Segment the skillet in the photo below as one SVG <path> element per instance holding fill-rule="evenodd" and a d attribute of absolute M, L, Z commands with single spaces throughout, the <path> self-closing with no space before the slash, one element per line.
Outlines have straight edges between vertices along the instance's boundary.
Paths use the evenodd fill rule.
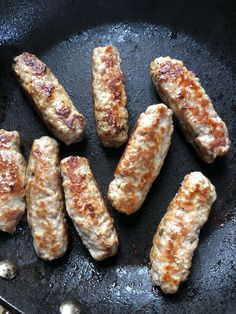
<path fill-rule="evenodd" d="M 74 298 L 81 303 L 82 313 L 235 313 L 236 303 L 236 267 L 235 164 L 235 98 L 236 42 L 235 38 L 236 20 L 236 1 L 208 0 L 189 1 L 168 0 L 110 1 L 50 0 L 46 1 L 2 0 L 0 4 L 0 118 L 1 128 L 20 131 L 23 153 L 27 159 L 33 139 L 51 134 L 42 123 L 16 82 L 11 72 L 11 59 L 24 50 L 34 53 L 50 66 L 70 95 L 75 104 L 88 120 L 88 126 L 85 140 L 81 143 L 67 147 L 60 142 L 62 158 L 74 154 L 88 157 L 96 178 L 105 196 L 115 168 L 124 147 L 117 150 L 103 148 L 99 143 L 95 128 L 92 110 L 91 83 L 91 50 L 98 45 L 113 44 L 119 48 L 123 60 L 122 67 L 125 76 L 128 97 L 129 125 L 131 131 L 137 117 L 147 106 L 160 101 L 153 88 L 149 74 L 149 63 L 154 57 L 168 55 L 181 60 L 200 77 L 203 86 L 212 99 L 216 109 L 228 126 L 232 147 L 228 154 L 211 165 L 207 165 L 199 159 L 193 149 L 186 142 L 176 123 L 171 147 L 160 174 L 141 209 L 135 214 L 129 217 L 118 214 L 109 207 L 117 228 L 121 244 L 118 255 L 98 264 L 92 260 L 71 223 L 69 222 L 70 245 L 66 256 L 58 261 L 47 263 L 37 258 L 34 252 L 29 228 L 25 216 L 13 236 L 0 232 L 0 259 L 7 258 L 15 261 L 19 268 L 18 276 L 11 281 L 0 280 L 0 302 L 14 313 L 38 314 L 43 313 L 59 313 L 59 307 L 62 300 Z M 203 172 L 216 187 L 218 197 L 208 221 L 201 232 L 199 246 L 195 253 L 190 275 L 177 294 L 169 296 L 163 295 L 160 290 L 151 288 L 148 256 L 156 228 L 185 175 L 194 170 Z"/>

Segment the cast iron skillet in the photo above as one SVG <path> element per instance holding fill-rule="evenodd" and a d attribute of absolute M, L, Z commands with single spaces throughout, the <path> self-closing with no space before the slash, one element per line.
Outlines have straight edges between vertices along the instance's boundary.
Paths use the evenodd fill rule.
<path fill-rule="evenodd" d="M 183 60 L 188 67 L 196 72 L 213 101 L 218 112 L 227 123 L 233 147 L 229 154 L 212 165 L 207 165 L 199 159 L 193 149 L 187 144 L 176 124 L 171 147 L 160 175 L 154 184 L 141 210 L 130 217 L 123 216 L 109 208 L 115 221 L 121 242 L 118 255 L 106 261 L 98 263 L 92 260 L 71 223 L 69 223 L 70 247 L 65 257 L 55 262 L 47 263 L 37 258 L 33 249 L 31 236 L 25 217 L 14 235 L 0 234 L 0 259 L 7 258 L 15 261 L 19 267 L 18 277 L 11 281 L 0 280 L 0 290 L 1 302 L 13 310 L 29 314 L 58 313 L 60 303 L 65 299 L 74 298 L 82 304 L 82 313 L 234 313 L 236 304 L 236 265 L 235 261 L 236 243 L 235 238 L 236 218 L 234 210 L 235 204 L 235 163 L 233 159 L 235 140 L 235 44 L 236 11 L 235 1 L 184 1 L 170 0 L 108 1 L 102 0 L 94 1 L 50 0 L 46 1 L 0 0 L 0 126 L 9 130 L 17 130 L 21 133 L 23 154 L 27 157 L 33 140 L 49 133 L 18 86 L 11 72 L 12 57 L 25 50 L 35 53 L 49 65 L 70 94 L 75 104 L 88 120 L 87 136 L 82 143 L 68 147 L 60 143 L 62 157 L 72 154 L 88 157 L 104 196 L 113 177 L 114 169 L 124 148 L 118 150 L 101 148 L 96 134 L 92 110 L 91 85 L 91 53 L 95 46 L 109 44 L 117 45 L 123 59 L 122 68 L 125 74 L 128 97 L 129 123 L 131 131 L 137 117 L 147 106 L 160 101 L 153 88 L 149 74 L 149 63 L 154 57 L 169 55 Z M 216 185 L 218 197 L 208 221 L 201 233 L 199 246 L 195 254 L 189 278 L 176 295 L 166 296 L 151 287 L 148 256 L 156 228 L 185 175 L 194 170 L 200 170 Z"/>

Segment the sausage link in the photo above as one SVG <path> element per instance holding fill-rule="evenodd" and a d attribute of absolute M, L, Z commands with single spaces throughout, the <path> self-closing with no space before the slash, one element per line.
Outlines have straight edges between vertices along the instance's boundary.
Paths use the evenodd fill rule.
<path fill-rule="evenodd" d="M 186 280 L 189 274 L 189 270 L 191 266 L 193 254 L 198 244 L 200 230 L 208 218 L 212 205 L 216 198 L 215 188 L 207 178 L 200 172 L 192 172 L 185 177 L 179 190 L 170 204 L 166 213 L 160 223 L 154 237 L 153 244 L 150 255 L 151 265 L 151 273 L 153 285 L 159 286 L 164 293 L 174 293 L 178 290 L 180 283 Z"/>
<path fill-rule="evenodd" d="M 181 61 L 173 59 L 169 57 L 161 57 L 151 61 L 151 74 L 153 82 L 158 93 L 162 99 L 173 111 L 187 139 L 195 148 L 199 156 L 207 163 L 212 163 L 217 156 L 222 156 L 227 153 L 230 147 L 230 143 L 227 128 L 225 124 L 215 111 L 211 100 L 204 90 L 195 74 L 186 68 Z"/>
<path fill-rule="evenodd" d="M 25 176 L 26 164 L 24 158 L 20 152 L 20 138 L 19 133 L 15 131 L 9 132 L 5 130 L 1 129 L 0 132 L 0 230 L 10 233 L 14 233 L 17 225 L 22 217 L 25 211 Z"/>
<path fill-rule="evenodd" d="M 20 84 L 28 95 L 33 100 L 33 104 L 35 108 L 40 115 L 44 122 L 54 135 L 56 137 L 68 145 L 82 141 L 85 132 L 86 124 L 85 118 L 77 110 L 73 104 L 68 94 L 48 67 L 34 55 L 26 52 L 14 58 L 13 68 Z"/>
<path fill-rule="evenodd" d="M 106 46 L 104 47 L 98 47 L 93 50 L 93 81 L 92 85 L 93 89 L 94 105 L 94 113 L 97 127 L 97 131 L 102 144 L 106 147 L 119 147 L 127 141 L 128 137 L 128 114 L 126 107 L 127 99 L 124 84 L 124 78 L 120 66 L 121 60 L 117 47 Z"/>
<path fill-rule="evenodd" d="M 71 156 L 61 161 L 61 171 L 66 202 L 66 208 L 69 215 L 84 244 L 87 248 L 94 259 L 99 261 L 116 254 L 118 245 L 118 239 L 113 220 L 109 214 L 100 191 L 91 171 L 88 159 L 81 157 L 75 157 Z"/>
<path fill-rule="evenodd" d="M 65 219 L 65 213 L 63 196 L 61 182 L 59 162 L 59 150 L 58 143 L 50 137 L 45 136 L 34 141 L 32 147 L 26 172 L 27 178 L 26 189 L 27 205 L 28 209 L 27 214 L 28 221 L 34 241 L 34 245 L 37 255 L 42 259 L 51 261 L 64 255 L 67 249 L 68 244 L 67 225 Z"/>
<path fill-rule="evenodd" d="M 130 138 L 126 148 L 119 162 L 115 171 L 115 179 L 110 183 L 108 193 L 108 198 L 113 206 L 120 212 L 131 214 L 138 210 L 144 201 L 149 190 L 153 182 L 159 174 L 171 142 L 171 137 L 173 130 L 172 115 L 172 111 L 163 104 L 149 106 L 145 112 L 140 115 L 133 133 Z"/>

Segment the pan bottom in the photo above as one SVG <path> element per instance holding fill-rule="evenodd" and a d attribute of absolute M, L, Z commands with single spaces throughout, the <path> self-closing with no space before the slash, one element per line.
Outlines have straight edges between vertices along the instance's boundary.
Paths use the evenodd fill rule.
<path fill-rule="evenodd" d="M 13 259 L 19 266 L 19 274 L 11 283 L 1 282 L 0 295 L 26 313 L 45 313 L 45 309 L 50 313 L 55 313 L 64 299 L 74 298 L 80 302 L 84 311 L 90 313 L 182 313 L 188 308 L 190 313 L 224 312 L 226 302 L 231 305 L 234 297 L 227 290 L 234 291 L 236 279 L 235 268 L 235 245 L 232 234 L 236 226 L 233 214 L 227 222 L 225 218 L 230 209 L 234 177 L 231 168 L 233 157 L 232 152 L 212 165 L 207 165 L 200 161 L 193 150 L 185 141 L 176 125 L 170 151 L 160 175 L 154 184 L 141 210 L 131 217 L 125 217 L 110 209 L 118 231 L 121 245 L 117 256 L 101 263 L 93 262 L 70 222 L 70 247 L 66 256 L 58 261 L 46 263 L 38 259 L 34 253 L 31 236 L 24 216 L 14 236 L 1 234 L 0 250 L 1 257 Z M 101 188 L 103 195 L 106 195 L 108 185 L 113 178 L 113 172 L 124 147 L 117 150 L 105 149 L 100 145 L 95 128 L 91 92 L 91 55 L 94 47 L 111 44 L 117 46 L 120 51 L 128 98 L 129 126 L 131 131 L 139 113 L 145 110 L 147 106 L 160 101 L 154 91 L 149 73 L 149 64 L 152 59 L 159 56 L 169 56 L 181 60 L 200 77 L 203 86 L 212 99 L 218 112 L 226 122 L 229 128 L 229 133 L 233 132 L 233 107 L 232 103 L 234 86 L 233 73 L 214 52 L 214 45 L 210 48 L 187 33 L 170 29 L 166 27 L 138 23 L 118 24 L 100 26 L 66 38 L 42 50 L 40 45 L 32 47 L 32 52 L 39 56 L 53 71 L 67 90 L 79 111 L 87 117 L 88 125 L 86 137 L 82 143 L 66 147 L 61 142 L 61 158 L 71 155 L 80 155 L 89 158 L 95 176 Z M 175 296 L 165 296 L 157 289 L 153 290 L 150 279 L 149 266 L 149 253 L 157 226 L 164 214 L 168 204 L 176 192 L 184 176 L 191 171 L 202 171 L 216 185 L 218 199 L 208 222 L 201 233 L 199 247 L 195 255 L 190 277 Z M 21 133 L 24 151 L 28 156 L 33 139 L 45 135 L 50 135 L 12 78 L 8 84 L 4 83 L 6 106 L 2 127 L 8 129 L 16 129 Z"/>

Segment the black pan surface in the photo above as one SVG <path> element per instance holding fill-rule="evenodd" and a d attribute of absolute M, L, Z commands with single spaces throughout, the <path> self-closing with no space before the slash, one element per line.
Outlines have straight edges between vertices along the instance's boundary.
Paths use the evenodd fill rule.
<path fill-rule="evenodd" d="M 88 157 L 97 180 L 105 197 L 116 165 L 124 148 L 116 149 L 104 149 L 100 144 L 96 133 L 92 110 L 91 83 L 91 56 L 93 48 L 99 45 L 114 44 L 119 48 L 123 61 L 122 68 L 125 75 L 128 98 L 129 124 L 131 132 L 137 117 L 147 106 L 160 101 L 153 88 L 149 74 L 149 63 L 154 57 L 168 55 L 181 60 L 200 77 L 202 84 L 212 99 L 217 110 L 227 124 L 233 147 L 228 155 L 218 160 L 212 165 L 207 165 L 199 159 L 193 149 L 186 142 L 176 123 L 171 147 L 161 172 L 140 211 L 129 217 L 118 214 L 110 207 L 120 238 L 120 248 L 117 256 L 100 263 L 94 262 L 83 245 L 73 226 L 69 222 L 70 247 L 65 257 L 55 262 L 47 263 L 37 258 L 33 249 L 31 234 L 25 216 L 13 236 L 0 233 L 0 259 L 7 258 L 15 260 L 19 267 L 18 277 L 11 281 L 0 280 L 0 301 L 13 310 L 29 314 L 59 313 L 59 305 L 65 299 L 74 298 L 81 303 L 83 313 L 236 313 L 236 248 L 235 179 L 236 169 L 235 158 L 235 76 L 236 64 L 235 60 L 236 46 L 235 34 L 236 20 L 236 6 L 234 1 L 156 1 L 103 1 L 60 1 L 56 0 L 40 1 L 1 0 L 0 5 L 0 122 L 2 128 L 20 131 L 23 153 L 27 159 L 33 139 L 50 133 L 43 124 L 17 84 L 11 72 L 11 61 L 14 56 L 25 50 L 36 54 L 49 65 L 70 94 L 75 104 L 88 120 L 87 136 L 82 143 L 68 147 L 60 143 L 62 157 L 74 154 Z M 194 170 L 201 170 L 216 186 L 218 198 L 212 210 L 209 220 L 201 232 L 199 246 L 195 253 L 190 276 L 176 295 L 166 296 L 151 286 L 150 276 L 149 253 L 156 228 L 185 175 Z"/>

